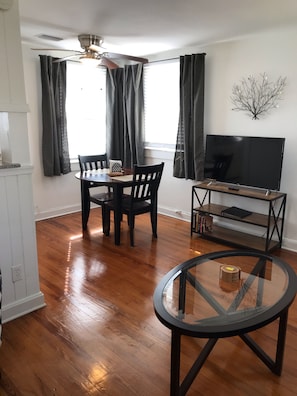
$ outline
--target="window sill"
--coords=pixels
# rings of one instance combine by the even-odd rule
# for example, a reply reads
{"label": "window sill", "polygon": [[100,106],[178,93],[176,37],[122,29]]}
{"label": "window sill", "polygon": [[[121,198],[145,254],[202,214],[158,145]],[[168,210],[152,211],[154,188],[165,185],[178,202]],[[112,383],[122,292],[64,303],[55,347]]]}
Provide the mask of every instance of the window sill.
{"label": "window sill", "polygon": [[159,143],[145,142],[144,145],[145,145],[145,149],[153,150],[157,150],[169,152],[175,152],[175,144],[165,143]]}
{"label": "window sill", "polygon": [[175,150],[171,148],[145,146],[145,156],[146,158],[150,158],[166,160],[173,160],[174,156]]}

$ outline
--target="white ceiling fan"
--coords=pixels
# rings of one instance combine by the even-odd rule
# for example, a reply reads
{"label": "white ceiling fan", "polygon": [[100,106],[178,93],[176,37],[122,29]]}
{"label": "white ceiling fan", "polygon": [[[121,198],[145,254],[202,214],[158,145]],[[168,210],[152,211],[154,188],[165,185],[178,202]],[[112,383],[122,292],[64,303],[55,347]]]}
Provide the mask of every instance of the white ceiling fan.
{"label": "white ceiling fan", "polygon": [[114,60],[122,60],[134,63],[147,63],[149,59],[134,56],[117,53],[109,52],[105,50],[102,46],[103,42],[103,38],[99,36],[90,34],[79,34],[78,38],[81,47],[83,51],[76,51],[61,49],[33,49],[36,50],[70,51],[74,53],[66,57],[60,58],[54,62],[60,62],[65,60],[69,60],[88,61],[88,60],[97,61],[99,66],[104,66],[110,69],[114,69],[120,67]]}

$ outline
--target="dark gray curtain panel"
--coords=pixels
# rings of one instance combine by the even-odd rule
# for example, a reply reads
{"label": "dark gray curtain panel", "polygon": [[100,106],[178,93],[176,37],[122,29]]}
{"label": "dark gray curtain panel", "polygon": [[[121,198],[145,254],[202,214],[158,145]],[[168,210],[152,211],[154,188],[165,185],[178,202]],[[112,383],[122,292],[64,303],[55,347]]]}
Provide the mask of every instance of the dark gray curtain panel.
{"label": "dark gray curtain panel", "polygon": [[194,54],[180,57],[180,110],[178,130],[176,144],[176,149],[174,158],[173,177],[197,180],[202,180],[204,176],[204,91],[205,69],[205,54]]}
{"label": "dark gray curtain panel", "polygon": [[124,71],[121,67],[116,69],[108,69],[106,76],[106,135],[107,155],[109,159],[119,159],[123,161],[124,157],[124,124],[123,87]]}
{"label": "dark gray curtain panel", "polygon": [[40,55],[42,94],[42,122],[43,126],[42,137],[42,155],[44,174],[46,176],[58,176],[71,172],[71,168],[68,148],[67,127],[65,106],[66,104],[66,61],[54,63],[55,58],[48,56]]}
{"label": "dark gray curtain panel", "polygon": [[143,64],[137,65],[129,65],[122,68],[108,70],[107,75],[107,153],[109,159],[121,159],[125,168],[132,168],[134,164],[144,164],[144,104],[143,81]]}

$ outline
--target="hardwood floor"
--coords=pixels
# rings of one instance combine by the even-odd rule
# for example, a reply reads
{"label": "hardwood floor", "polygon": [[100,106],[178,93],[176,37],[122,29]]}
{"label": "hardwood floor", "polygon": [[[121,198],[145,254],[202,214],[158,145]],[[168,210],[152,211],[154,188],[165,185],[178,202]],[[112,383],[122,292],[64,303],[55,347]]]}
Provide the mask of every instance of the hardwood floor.
{"label": "hardwood floor", "polygon": [[[125,396],[169,396],[170,356],[170,331],[159,322],[154,313],[152,297],[155,288],[163,275],[176,265],[192,257],[212,251],[230,248],[200,239],[196,236],[190,237],[190,223],[159,215],[158,240],[152,240],[148,215],[138,216],[136,220],[135,247],[130,247],[127,223],[123,221],[121,246],[114,246],[112,232],[109,238],[102,234],[100,208],[91,210],[88,232],[82,238],[80,213],[73,214],[38,222],[36,226],[41,290],[45,294],[46,307],[3,325],[3,341],[0,351],[1,384],[0,395],[41,396],[69,396],[96,395]],[[219,340],[188,392],[187,396],[224,395],[294,396],[297,392],[297,318],[296,299],[290,309],[283,372],[280,377],[273,374],[238,337]],[[183,337],[182,345],[182,375],[189,368],[205,341]],[[271,354],[275,354],[276,322],[254,333],[254,337]],[[275,253],[288,261],[297,272],[297,254],[286,251],[279,251]]]}

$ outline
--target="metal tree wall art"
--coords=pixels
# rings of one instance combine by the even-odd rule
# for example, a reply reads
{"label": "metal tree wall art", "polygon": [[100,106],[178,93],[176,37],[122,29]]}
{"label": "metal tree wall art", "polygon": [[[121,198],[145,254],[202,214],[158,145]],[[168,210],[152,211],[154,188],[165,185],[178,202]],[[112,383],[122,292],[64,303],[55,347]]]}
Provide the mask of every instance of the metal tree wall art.
{"label": "metal tree wall art", "polygon": [[233,86],[231,100],[235,107],[231,110],[245,111],[255,120],[259,119],[259,117],[267,113],[270,109],[278,107],[277,102],[281,99],[281,95],[286,84],[286,78],[279,77],[275,83],[269,81],[265,72],[258,78],[251,76],[242,79],[240,83]]}

